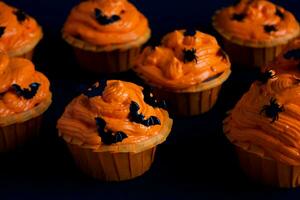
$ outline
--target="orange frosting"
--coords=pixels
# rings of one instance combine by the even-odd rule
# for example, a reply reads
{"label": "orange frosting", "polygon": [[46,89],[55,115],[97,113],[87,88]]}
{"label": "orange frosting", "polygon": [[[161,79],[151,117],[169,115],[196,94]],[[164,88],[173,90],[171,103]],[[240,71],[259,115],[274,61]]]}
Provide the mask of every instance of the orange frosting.
{"label": "orange frosting", "polygon": [[[250,89],[240,100],[232,111],[230,115],[225,121],[224,130],[230,140],[236,145],[248,151],[250,151],[262,156],[272,158],[278,161],[291,165],[300,165],[300,84],[300,80],[289,74],[281,74],[269,79],[266,84],[257,81],[252,85]],[[278,112],[278,119],[272,123],[272,118],[267,116],[266,111],[263,110],[264,106],[269,105],[272,98],[275,99],[279,107],[283,106],[283,112]]]}
{"label": "orange frosting", "polygon": [[4,28],[4,32],[0,38],[0,51],[5,51],[11,56],[17,56],[33,49],[34,47],[42,37],[42,31],[40,27],[37,23],[33,18],[26,15],[24,20],[20,21],[18,19],[16,13],[19,9],[9,6],[1,1],[0,4],[0,28]]}
{"label": "orange frosting", "polygon": [[[174,90],[182,89],[186,89],[213,78],[221,74],[226,71],[230,70],[230,62],[227,56],[223,52],[214,37],[204,33],[197,31],[194,36],[184,36],[184,30],[178,30],[166,35],[163,39],[161,45],[153,49],[150,47],[145,48],[141,55],[138,59],[134,70],[153,83],[162,87]],[[184,51],[186,50],[195,51],[196,58],[189,62],[184,59]]]}
{"label": "orange frosting", "polygon": [[[105,148],[105,146],[112,146],[112,147],[128,145],[134,145],[143,142],[160,135],[169,133],[162,133],[162,131],[170,120],[166,111],[159,108],[154,108],[144,102],[144,97],[142,92],[142,88],[132,83],[115,80],[109,80],[102,95],[90,98],[84,95],[81,95],[74,99],[66,108],[64,113],[58,122],[57,127],[64,138],[72,138],[73,141],[79,141],[78,143],[86,145],[93,149]],[[105,120],[106,124],[105,129],[109,130],[115,133],[122,130],[128,137],[121,142],[109,145],[106,145],[101,142],[101,138],[98,133],[95,118],[99,117]],[[136,102],[140,106],[139,113],[145,115],[145,119],[151,116],[157,117],[160,121],[162,125],[146,126],[133,122],[129,118],[130,109],[129,108],[132,101]]]}
{"label": "orange frosting", "polygon": [[300,54],[300,38],[295,39],[297,40],[292,41],[282,53],[271,63],[267,66],[266,67],[264,70],[274,69],[278,73],[287,73],[294,74],[299,77],[300,77],[300,57],[297,58],[289,56],[289,54],[293,51],[298,51]]}
{"label": "orange frosting", "polygon": [[[270,41],[275,42],[276,40],[281,41],[282,37],[287,43],[286,39],[291,39],[299,34],[299,25],[293,14],[287,11],[283,8],[276,5],[266,0],[241,0],[237,5],[228,7],[221,10],[216,13],[214,20],[214,25],[219,32],[227,37],[227,39],[233,38],[254,43],[266,42]],[[272,26],[277,30],[269,32],[265,30],[265,26]],[[237,20],[234,20],[234,15],[242,15],[237,17]]]}
{"label": "orange frosting", "polygon": [[[146,34],[150,32],[147,19],[130,3],[126,0],[92,0],[82,2],[77,6],[73,8],[63,28],[63,32],[74,37],[79,38],[84,41],[91,44],[102,46],[106,45],[119,44],[127,43],[138,39]],[[108,17],[115,15],[121,18],[113,23],[106,24],[102,24],[97,21],[95,14],[95,9],[99,9],[103,14]]]}
{"label": "orange frosting", "polygon": [[[29,110],[51,96],[49,89],[49,81],[42,73],[35,71],[34,66],[29,60],[21,58],[10,58],[4,54],[0,54],[0,113],[0,117],[4,117],[23,112]],[[29,88],[29,85],[33,83],[39,83],[40,85],[37,92],[34,97],[30,99],[26,99],[22,96],[18,96],[16,92],[12,87],[13,84],[17,84],[22,88]]]}

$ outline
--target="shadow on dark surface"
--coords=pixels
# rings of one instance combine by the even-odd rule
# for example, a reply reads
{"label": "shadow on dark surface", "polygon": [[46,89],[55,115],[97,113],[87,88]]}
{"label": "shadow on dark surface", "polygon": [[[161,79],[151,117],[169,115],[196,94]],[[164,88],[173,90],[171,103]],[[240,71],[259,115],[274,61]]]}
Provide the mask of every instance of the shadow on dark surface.
{"label": "shadow on dark surface", "polygon": [[[93,180],[83,175],[75,166],[63,142],[58,136],[55,126],[65,107],[73,98],[81,93],[86,87],[102,77],[87,73],[80,69],[72,53],[72,49],[61,39],[60,31],[64,21],[71,7],[80,1],[76,0],[63,1],[51,0],[32,0],[22,1],[12,0],[7,2],[22,8],[37,18],[44,29],[44,38],[37,48],[34,60],[37,69],[46,74],[51,81],[51,90],[54,94],[52,107],[45,113],[43,125],[40,137],[15,152],[0,154],[0,198],[23,199],[90,199],[101,198],[124,199],[214,199],[299,199],[300,191],[296,189],[292,190],[266,188],[249,182],[238,167],[238,163],[231,145],[222,133],[222,121],[226,116],[226,112],[233,107],[257,76],[258,70],[246,71],[235,68],[230,78],[224,85],[216,105],[211,111],[201,116],[182,119],[175,119],[173,130],[166,142],[159,146],[155,161],[151,169],[145,175],[134,180],[118,183],[106,183]],[[204,3],[196,0],[174,1],[169,0],[161,1],[132,0],[137,6],[149,19],[153,32],[150,44],[157,44],[164,34],[177,28],[198,28],[202,31],[216,35],[210,24],[211,17],[215,10],[232,2],[230,1],[211,0]],[[108,77],[141,83],[132,71],[112,76]],[[300,7],[299,0],[289,0],[279,2],[298,15]]]}

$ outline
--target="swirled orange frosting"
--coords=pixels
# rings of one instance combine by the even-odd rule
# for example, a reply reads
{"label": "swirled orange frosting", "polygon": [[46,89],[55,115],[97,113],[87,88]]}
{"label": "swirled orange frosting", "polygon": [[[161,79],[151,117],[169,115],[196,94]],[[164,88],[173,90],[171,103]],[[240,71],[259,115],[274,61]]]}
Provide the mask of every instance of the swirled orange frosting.
{"label": "swirled orange frosting", "polygon": [[[155,108],[145,103],[141,87],[129,82],[125,82],[116,80],[109,80],[102,95],[90,98],[84,95],[81,95],[74,99],[66,108],[64,113],[57,123],[57,127],[59,131],[64,137],[68,137],[81,143],[89,146],[94,149],[100,148],[103,146],[114,146],[132,144],[136,144],[148,140],[160,134],[167,134],[161,132],[165,127],[165,125],[169,123],[170,119],[167,112],[164,110],[159,108]],[[106,124],[105,129],[115,133],[120,131],[125,133],[128,137],[121,142],[110,145],[106,145],[101,142],[95,119],[97,116],[105,120]],[[131,121],[129,116],[130,110],[130,105],[132,101],[136,102],[140,108],[138,112],[148,118],[151,116],[157,117],[160,121],[161,125],[147,126]]]}
{"label": "swirled orange frosting", "polygon": [[[120,44],[127,43],[138,39],[146,34],[150,32],[148,21],[143,14],[140,13],[131,3],[126,0],[92,0],[82,2],[77,6],[73,8],[63,28],[63,32],[74,37],[79,38],[84,41],[94,45],[105,46],[103,45]],[[104,15],[109,18],[115,15],[119,17],[120,19],[114,22],[107,24],[102,24],[97,21],[95,14],[95,9],[99,9],[102,13]]]}
{"label": "swirled orange frosting", "polygon": [[[185,89],[206,81],[216,76],[221,74],[225,71],[230,69],[230,62],[227,56],[223,52],[214,37],[204,33],[197,31],[194,36],[185,36],[184,34],[185,30],[178,30],[166,35],[162,40],[161,46],[155,47],[156,48],[149,47],[145,48],[136,63],[134,70],[141,75],[155,84],[170,89]],[[184,53],[187,50],[195,52],[195,59],[191,61],[186,61]]]}
{"label": "swirled orange frosting", "polygon": [[286,43],[289,38],[299,35],[299,25],[293,14],[283,8],[278,6],[267,0],[241,0],[237,5],[228,7],[221,10],[216,13],[214,20],[214,24],[216,28],[223,35],[227,35],[228,37],[240,39],[240,40],[255,43],[272,41],[284,39]]}
{"label": "swirled orange frosting", "polygon": [[296,38],[298,39],[293,40],[281,54],[272,62],[267,66],[266,66],[265,70],[273,69],[276,70],[277,73],[287,73],[294,74],[299,77],[300,77],[300,38]]}
{"label": "swirled orange frosting", "polygon": [[[33,49],[34,47],[42,37],[42,31],[40,27],[34,19],[26,14],[22,11],[8,5],[1,1],[0,4],[0,27],[2,34],[0,38],[0,51],[6,51],[9,55],[14,56],[25,53]],[[18,14],[19,16],[20,19],[18,19]]]}
{"label": "swirled orange frosting", "polygon": [[[229,117],[224,122],[224,131],[229,139],[236,145],[244,149],[266,157],[272,158],[278,161],[291,165],[300,165],[300,85],[299,79],[295,78],[294,75],[286,74],[282,74],[270,79],[266,84],[257,81],[252,85],[250,89],[240,100],[232,111]],[[270,105],[270,101],[272,98],[276,100],[278,107],[282,108],[282,112],[278,112],[278,120],[272,121],[272,116],[267,116],[266,112]]]}
{"label": "swirled orange frosting", "polygon": [[[29,110],[37,105],[43,101],[51,97],[51,94],[49,90],[50,85],[48,79],[41,73],[35,70],[34,66],[31,61],[21,58],[10,58],[5,54],[0,53],[0,58],[0,117],[4,117],[23,112]],[[36,83],[40,84],[40,85],[35,95],[30,99],[26,99],[23,97],[18,95],[16,91],[12,87],[13,84],[17,84],[23,89],[29,89],[29,84]]]}

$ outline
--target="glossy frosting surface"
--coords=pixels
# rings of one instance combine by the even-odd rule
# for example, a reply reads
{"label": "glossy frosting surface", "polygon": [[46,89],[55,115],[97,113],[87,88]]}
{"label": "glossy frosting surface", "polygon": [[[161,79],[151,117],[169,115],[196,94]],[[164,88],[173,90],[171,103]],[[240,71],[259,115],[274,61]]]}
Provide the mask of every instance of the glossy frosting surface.
{"label": "glossy frosting surface", "polygon": [[136,63],[134,70],[141,75],[155,84],[170,89],[185,89],[209,80],[217,76],[230,69],[230,62],[227,56],[223,52],[214,37],[204,33],[196,31],[194,35],[186,35],[184,30],[178,30],[168,34],[162,39],[161,46],[145,48]]}
{"label": "glossy frosting surface", "polygon": [[[101,142],[101,138],[97,129],[95,118],[99,117],[105,120],[106,124],[105,129],[114,132],[123,131],[128,137],[122,141],[109,146],[114,146],[132,144],[136,144],[145,141],[150,140],[158,135],[168,134],[169,132],[161,133],[170,119],[167,112],[160,108],[155,108],[149,105],[144,102],[144,96],[142,92],[143,88],[132,83],[115,80],[109,80],[102,95],[89,98],[83,94],[75,98],[66,108],[64,113],[58,122],[57,127],[63,136],[72,138],[82,144],[86,144],[94,149],[100,148],[103,146],[108,146]],[[132,101],[136,102],[140,108],[138,112],[148,118],[151,116],[157,117],[160,121],[160,125],[146,126],[132,121],[129,116],[130,110],[130,105]]]}
{"label": "glossy frosting surface", "polygon": [[[147,20],[144,15],[139,12],[131,3],[126,0],[92,0],[81,2],[80,4],[73,8],[64,26],[63,31],[64,33],[84,41],[90,44],[102,46],[103,45],[121,44],[130,42],[138,39],[146,34],[150,31]],[[99,11],[101,11],[102,16],[111,21],[106,23],[100,23],[97,19],[97,15],[100,16]]]}
{"label": "glossy frosting surface", "polygon": [[[37,105],[43,101],[51,97],[51,94],[49,88],[49,82],[47,78],[41,73],[35,70],[34,65],[28,60],[21,58],[10,58],[4,54],[0,54],[0,110],[0,117],[4,117],[23,112],[29,110]],[[19,95],[13,87],[13,83],[19,86],[23,89],[29,89],[29,85],[33,83],[38,83],[39,85],[38,89],[33,98],[27,99]]]}
{"label": "glossy frosting surface", "polygon": [[26,14],[22,11],[16,8],[10,6],[1,1],[0,4],[0,31],[2,34],[0,38],[0,51],[4,51],[11,55],[17,54],[19,52],[24,48],[27,50],[31,50],[36,43],[41,39],[42,35],[42,31],[40,27],[34,19]]}
{"label": "glossy frosting surface", "polygon": [[255,43],[256,42],[261,42],[272,41],[277,38],[285,38],[291,35],[299,34],[299,25],[293,14],[281,7],[276,5],[271,2],[267,0],[241,0],[238,4],[223,9],[218,12],[217,13],[214,20],[215,26],[217,29],[225,34],[238,39]]}
{"label": "glossy frosting surface", "polygon": [[[224,122],[224,131],[228,138],[236,145],[246,150],[251,151],[259,155],[265,156],[290,165],[300,165],[300,81],[294,75],[286,74],[281,74],[269,79],[267,83],[264,83],[257,81],[252,85],[250,89],[241,99]],[[272,115],[266,115],[271,104],[271,99],[276,100],[277,106],[281,108],[283,112],[278,112],[278,120],[272,122]]]}

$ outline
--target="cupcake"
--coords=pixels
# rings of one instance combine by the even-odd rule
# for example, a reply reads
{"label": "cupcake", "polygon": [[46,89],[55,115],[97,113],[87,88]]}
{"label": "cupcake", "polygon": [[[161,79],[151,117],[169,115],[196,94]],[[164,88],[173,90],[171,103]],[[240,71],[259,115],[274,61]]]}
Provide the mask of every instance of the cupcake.
{"label": "cupcake", "polygon": [[132,83],[115,80],[102,80],[81,95],[75,98],[66,108],[62,116],[58,121],[57,126],[60,136],[65,140],[76,163],[83,172],[92,177],[100,180],[111,181],[120,181],[132,179],[145,173],[150,167],[153,162],[157,145],[165,141],[171,130],[173,120],[169,118],[168,112],[164,110],[162,102],[158,102],[148,90],[143,90],[143,88]]}
{"label": "cupcake", "polygon": [[282,50],[287,43],[298,36],[300,31],[299,24],[293,15],[282,7],[275,5],[271,2],[266,0],[240,0],[237,4],[220,10],[216,12],[213,18],[213,26],[222,37],[224,44],[224,48],[230,57],[232,62],[236,64],[242,65],[245,67],[262,67],[275,58]]}
{"label": "cupcake", "polygon": [[0,6],[1,13],[0,14],[0,51],[5,51],[9,56],[14,57],[21,57],[26,58],[31,60],[35,46],[39,43],[43,35],[41,27],[37,23],[34,19],[21,10],[10,6],[1,1]]}
{"label": "cupcake", "polygon": [[299,77],[300,77],[300,38],[297,38],[288,45],[279,56],[275,58],[275,60],[268,64],[263,70],[263,72],[269,71],[269,70],[273,69],[278,73],[287,73],[294,74]]}
{"label": "cupcake", "polygon": [[146,47],[137,60],[136,64],[133,69],[139,77],[143,79],[147,85],[151,86],[154,92],[159,98],[167,101],[168,108],[170,112],[178,116],[188,116],[197,115],[209,111],[216,102],[222,83],[227,80],[230,74],[230,62],[227,55],[222,50],[214,37],[198,31],[192,30],[177,30],[168,34],[163,38],[160,46],[154,47]]}
{"label": "cupcake", "polygon": [[0,109],[0,152],[12,150],[23,144],[34,136],[37,135],[41,124],[42,115],[47,109],[51,103],[51,93],[49,90],[49,81],[44,75],[39,72],[35,71],[34,65],[29,60],[22,58],[9,57],[7,54],[0,53]]}
{"label": "cupcake", "polygon": [[235,146],[240,162],[241,167],[250,178],[260,183],[272,186],[284,187],[288,188],[300,186],[300,111],[300,80],[293,75],[289,74],[281,74],[277,75],[273,74],[271,77],[257,81],[252,85],[250,89],[240,100],[224,121],[224,132],[227,137]]}
{"label": "cupcake", "polygon": [[83,68],[96,73],[109,73],[125,71],[129,69],[133,64],[140,51],[141,46],[149,40],[150,36],[150,30],[147,19],[132,4],[126,0],[91,0],[82,2],[74,8],[72,10],[62,30],[63,37],[74,49],[78,62]]}

